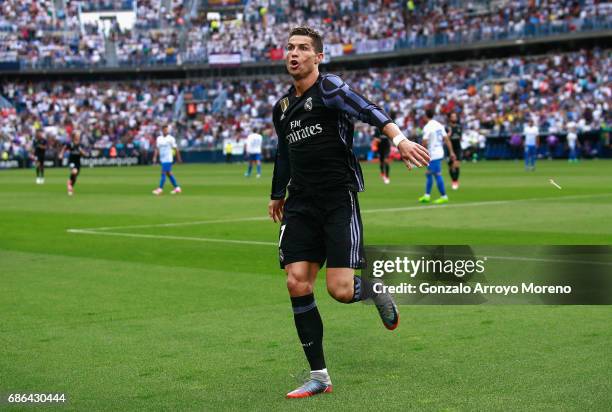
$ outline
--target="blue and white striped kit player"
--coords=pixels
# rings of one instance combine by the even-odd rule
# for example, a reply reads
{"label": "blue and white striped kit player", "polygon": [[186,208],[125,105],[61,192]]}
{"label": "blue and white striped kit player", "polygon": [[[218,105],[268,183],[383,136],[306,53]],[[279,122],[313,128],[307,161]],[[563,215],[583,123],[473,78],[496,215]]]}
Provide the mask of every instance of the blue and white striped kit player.
{"label": "blue and white striped kit player", "polygon": [[539,129],[533,120],[529,120],[528,124],[524,127],[525,143],[525,169],[528,171],[535,171],[535,166],[537,155],[537,150],[539,143]]}
{"label": "blue and white striped kit player", "polygon": [[429,203],[431,200],[431,191],[433,187],[434,178],[441,197],[437,199],[432,203],[437,204],[447,203],[448,199],[442,174],[442,162],[444,158],[444,144],[446,143],[452,158],[455,156],[445,127],[439,122],[433,119],[433,114],[430,109],[426,116],[429,120],[423,129],[423,144],[427,146],[431,156],[431,160],[426,172],[426,181],[425,194],[417,200],[421,203]]}
{"label": "blue and white striped kit player", "polygon": [[571,121],[566,124],[567,136],[567,141],[569,152],[568,159],[570,163],[577,162],[577,149],[576,151],[578,141],[577,126],[576,122]]}
{"label": "blue and white striped kit player", "polygon": [[248,163],[248,168],[245,173],[245,177],[250,177],[251,173],[252,173],[253,163],[256,163],[257,173],[257,178],[261,178],[261,162],[262,148],[263,138],[261,134],[257,133],[250,133],[247,137],[245,146],[249,164]]}
{"label": "blue and white striped kit player", "polygon": [[167,133],[167,127],[164,127],[164,133],[157,138],[156,143],[156,150],[154,157],[158,154],[161,166],[161,174],[159,187],[153,191],[153,194],[158,195],[162,194],[164,185],[167,177],[169,178],[174,188],[171,193],[174,194],[178,194],[182,192],[182,190],[175,178],[172,172],[172,168],[174,160],[174,150],[177,154],[177,159],[180,159],[180,153],[179,153],[175,138],[171,135]]}

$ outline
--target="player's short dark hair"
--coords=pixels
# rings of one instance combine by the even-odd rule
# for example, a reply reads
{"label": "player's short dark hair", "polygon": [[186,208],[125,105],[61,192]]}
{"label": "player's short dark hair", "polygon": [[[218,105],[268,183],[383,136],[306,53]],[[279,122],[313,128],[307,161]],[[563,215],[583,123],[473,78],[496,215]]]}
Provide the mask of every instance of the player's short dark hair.
{"label": "player's short dark hair", "polygon": [[435,113],[435,109],[433,108],[427,108],[425,112],[427,118],[432,119],[434,118]]}
{"label": "player's short dark hair", "polygon": [[321,34],[314,29],[310,27],[306,26],[299,26],[292,29],[289,34],[289,38],[298,35],[311,37],[314,48],[317,53],[323,53],[323,42]]}

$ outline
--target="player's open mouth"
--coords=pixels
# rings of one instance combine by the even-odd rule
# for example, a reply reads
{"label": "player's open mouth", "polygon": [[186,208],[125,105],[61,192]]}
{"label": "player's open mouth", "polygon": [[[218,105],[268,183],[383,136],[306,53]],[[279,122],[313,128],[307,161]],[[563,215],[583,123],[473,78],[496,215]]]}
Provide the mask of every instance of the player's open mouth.
{"label": "player's open mouth", "polygon": [[299,62],[296,60],[291,60],[290,63],[290,68],[294,70],[298,68],[299,66]]}

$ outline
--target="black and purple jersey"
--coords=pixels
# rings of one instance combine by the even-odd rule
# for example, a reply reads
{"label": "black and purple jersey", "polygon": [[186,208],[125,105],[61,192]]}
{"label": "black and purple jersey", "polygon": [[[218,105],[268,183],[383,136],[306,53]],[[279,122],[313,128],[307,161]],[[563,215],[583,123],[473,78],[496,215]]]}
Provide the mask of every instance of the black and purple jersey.
{"label": "black and purple jersey", "polygon": [[271,199],[281,199],[285,197],[287,187],[293,192],[317,193],[344,188],[354,191],[364,191],[363,175],[357,158],[352,149],[353,145],[354,118],[361,120],[382,130],[384,126],[392,121],[383,110],[350,88],[340,77],[330,74],[320,75],[312,87],[296,98],[294,86],[274,105],[273,120],[278,140],[278,148],[275,163],[271,195]]}

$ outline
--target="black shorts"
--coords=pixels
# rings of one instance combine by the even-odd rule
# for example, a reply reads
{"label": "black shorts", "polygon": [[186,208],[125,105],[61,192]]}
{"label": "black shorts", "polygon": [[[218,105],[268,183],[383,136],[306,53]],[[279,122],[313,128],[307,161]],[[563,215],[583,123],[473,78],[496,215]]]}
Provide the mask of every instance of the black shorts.
{"label": "black shorts", "polygon": [[382,151],[379,147],[378,155],[379,153],[379,158],[380,162],[381,162],[385,161],[388,157],[390,153],[390,149],[386,150],[382,149]]}
{"label": "black shorts", "polygon": [[36,159],[39,163],[44,164],[45,158],[45,152],[43,151],[36,151],[35,154]]}
{"label": "black shorts", "polygon": [[347,189],[341,189],[331,193],[310,195],[302,194],[290,194],[285,203],[283,220],[281,225],[279,237],[279,259],[281,268],[288,264],[301,261],[316,262],[322,267],[327,260],[327,268],[362,268],[364,264],[363,235],[363,230],[357,194]]}
{"label": "black shorts", "polygon": [[81,165],[80,159],[75,159],[69,158],[69,168],[72,169],[76,168],[79,172],[80,171]]}
{"label": "black shorts", "polygon": [[[462,150],[460,142],[454,143],[456,142],[451,141],[453,149],[454,152],[456,156],[456,160],[461,161],[463,158],[463,150]],[[453,164],[452,163],[449,157],[449,165]]]}

